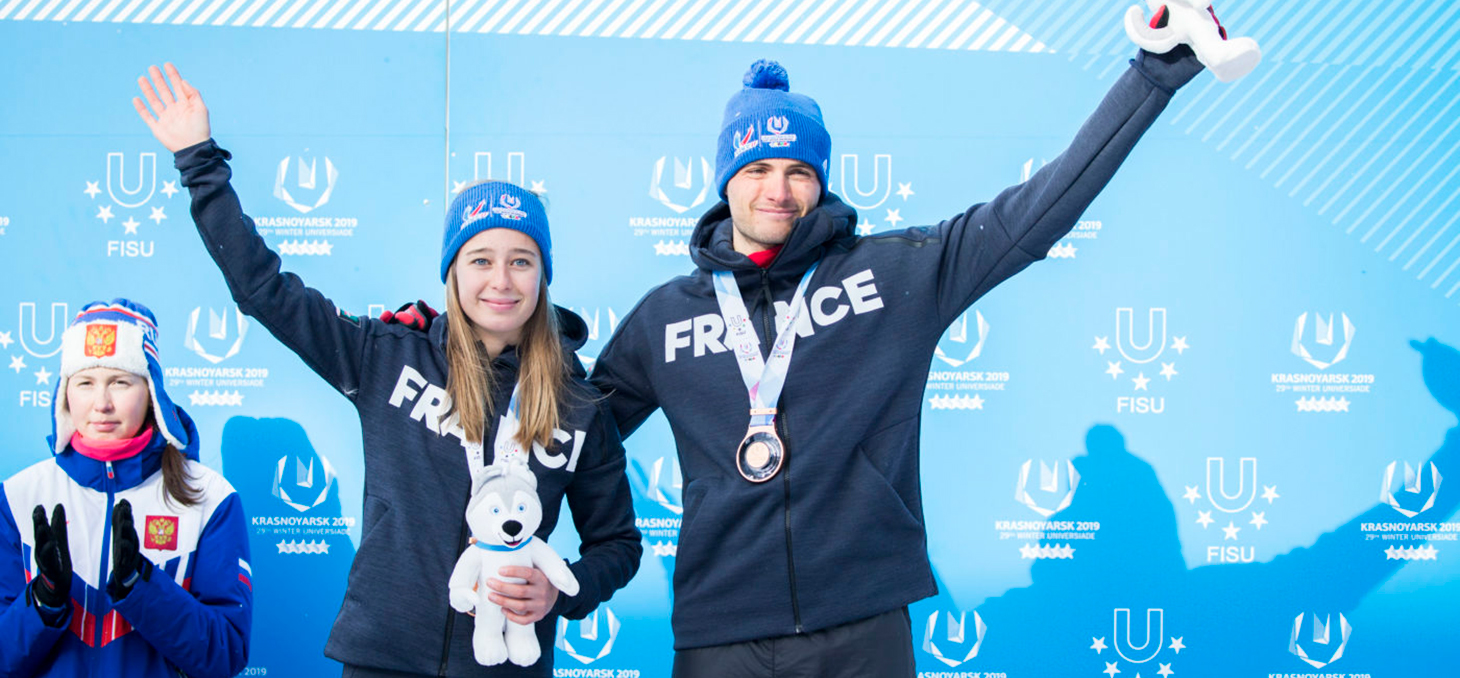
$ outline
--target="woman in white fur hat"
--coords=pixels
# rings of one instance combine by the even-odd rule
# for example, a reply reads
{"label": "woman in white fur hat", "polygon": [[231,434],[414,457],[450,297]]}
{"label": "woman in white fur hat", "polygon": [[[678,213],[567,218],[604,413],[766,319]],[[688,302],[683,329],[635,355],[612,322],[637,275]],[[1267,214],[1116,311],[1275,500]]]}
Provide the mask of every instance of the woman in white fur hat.
{"label": "woman in white fur hat", "polygon": [[198,438],[190,417],[167,397],[158,360],[156,319],[146,307],[125,299],[87,304],[64,333],[52,431],[47,443],[54,456],[24,470],[0,484],[0,676],[233,676],[247,665],[252,599],[246,522],[237,494],[222,476],[198,463]]}

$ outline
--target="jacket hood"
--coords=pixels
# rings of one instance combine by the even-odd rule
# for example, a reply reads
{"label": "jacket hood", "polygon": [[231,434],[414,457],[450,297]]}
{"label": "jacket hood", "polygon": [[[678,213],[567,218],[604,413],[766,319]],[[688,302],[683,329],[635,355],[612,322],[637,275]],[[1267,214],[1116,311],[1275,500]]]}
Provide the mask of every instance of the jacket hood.
{"label": "jacket hood", "polygon": [[[856,211],[834,194],[828,193],[817,207],[794,223],[789,239],[768,269],[775,278],[784,275],[798,275],[825,254],[826,249],[844,240],[855,238]],[[728,203],[721,201],[701,217],[690,239],[690,256],[696,266],[707,271],[752,271],[760,268],[745,255],[734,250],[732,236],[733,226]]]}
{"label": "jacket hood", "polygon": [[[587,342],[589,333],[587,324],[578,314],[566,308],[554,305],[559,324],[560,334],[560,342],[570,374],[575,377],[586,377],[586,371],[576,354]],[[447,345],[448,325],[451,320],[447,314],[442,314],[431,325],[428,331],[432,342],[444,353]],[[515,367],[517,359],[516,351],[507,351],[497,359],[509,358]]]}

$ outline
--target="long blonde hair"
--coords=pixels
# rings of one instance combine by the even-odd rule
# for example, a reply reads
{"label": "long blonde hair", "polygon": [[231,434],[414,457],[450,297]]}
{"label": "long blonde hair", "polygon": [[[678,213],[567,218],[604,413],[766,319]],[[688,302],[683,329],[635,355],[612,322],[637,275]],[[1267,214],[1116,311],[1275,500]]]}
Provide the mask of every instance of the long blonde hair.
{"label": "long blonde hair", "polygon": [[[567,367],[562,351],[558,318],[544,278],[540,285],[536,308],[524,325],[522,341],[517,348],[519,359],[519,408],[520,426],[517,438],[524,449],[531,449],[532,442],[546,447],[551,444],[553,431],[559,427],[559,400],[567,385]],[[456,414],[469,442],[482,443],[487,428],[486,415],[498,412],[492,398],[495,378],[490,367],[491,359],[473,331],[473,324],[459,304],[457,279],[454,264],[448,271],[446,284],[448,391],[452,402],[452,412]]]}

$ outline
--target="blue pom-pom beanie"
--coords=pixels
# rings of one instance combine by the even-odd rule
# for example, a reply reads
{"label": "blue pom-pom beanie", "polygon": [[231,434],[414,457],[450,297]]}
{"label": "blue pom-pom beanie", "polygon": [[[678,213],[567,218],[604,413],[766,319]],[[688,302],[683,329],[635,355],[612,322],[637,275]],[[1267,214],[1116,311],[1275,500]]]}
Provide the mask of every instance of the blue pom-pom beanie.
{"label": "blue pom-pom beanie", "polygon": [[758,160],[777,158],[799,160],[813,167],[821,184],[821,195],[825,196],[827,189],[827,166],[830,153],[830,137],[825,128],[819,106],[811,97],[790,92],[788,74],[776,61],[760,60],[752,64],[744,77],[744,88],[732,96],[726,105],[716,154],[716,178],[719,196],[725,200],[727,184],[739,169]]}
{"label": "blue pom-pom beanie", "polygon": [[544,205],[536,195],[521,187],[505,181],[484,181],[467,187],[460,192],[448,207],[444,231],[440,274],[443,284],[460,248],[475,235],[492,228],[510,228],[526,234],[536,242],[542,257],[546,282],[550,284],[552,279],[551,238]]}

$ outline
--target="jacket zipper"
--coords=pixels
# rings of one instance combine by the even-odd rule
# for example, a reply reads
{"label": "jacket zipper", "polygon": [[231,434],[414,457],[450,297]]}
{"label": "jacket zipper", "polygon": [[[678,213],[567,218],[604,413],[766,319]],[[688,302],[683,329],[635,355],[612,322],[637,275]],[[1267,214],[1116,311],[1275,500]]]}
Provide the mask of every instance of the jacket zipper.
{"label": "jacket zipper", "polygon": [[[108,567],[111,562],[112,548],[111,538],[113,529],[113,514],[116,502],[116,487],[114,470],[112,462],[106,462],[107,478],[106,485],[107,507],[103,519],[103,540],[99,567],[98,586],[105,600],[110,600],[107,593]],[[97,641],[104,628],[103,620],[99,619],[93,630],[93,637],[87,640],[89,644]],[[83,609],[86,613],[90,612],[87,602],[88,596],[83,596]]]}
{"label": "jacket zipper", "polygon": [[[454,628],[455,611],[448,603],[447,610],[447,617],[441,662],[438,671],[438,677],[446,677],[447,673],[451,641]],[[464,549],[466,544],[468,535],[467,530],[467,525],[463,520],[458,542]]]}
{"label": "jacket zipper", "polygon": [[[783,485],[784,509],[784,528],[787,551],[787,563],[795,631],[796,635],[804,632],[800,612],[792,545],[791,486],[788,468],[783,468],[781,473]],[[761,268],[761,285],[766,306],[762,317],[763,335],[772,346],[777,338],[773,332],[775,324],[771,321],[775,313],[774,301],[770,289],[768,271]],[[775,418],[775,426],[785,448],[786,459],[784,463],[789,464],[789,443],[783,415]],[[788,326],[786,331],[795,331],[794,327]]]}

